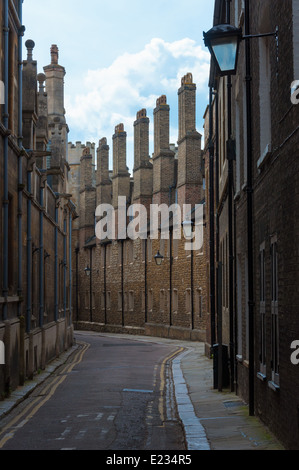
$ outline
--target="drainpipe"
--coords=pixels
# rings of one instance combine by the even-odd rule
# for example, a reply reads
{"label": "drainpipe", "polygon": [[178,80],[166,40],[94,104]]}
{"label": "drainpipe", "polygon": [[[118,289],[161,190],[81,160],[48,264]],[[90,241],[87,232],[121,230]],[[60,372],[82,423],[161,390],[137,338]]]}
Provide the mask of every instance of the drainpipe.
{"label": "drainpipe", "polygon": [[[233,169],[234,153],[232,147],[232,80],[230,74],[227,78],[227,103],[228,109],[227,113],[228,117],[228,137],[227,148],[228,170],[228,227],[229,249],[229,317],[230,339],[230,381],[231,391],[234,391],[235,369],[234,333],[234,265],[233,242]],[[226,0],[226,18],[227,24],[230,24],[230,4],[231,0]]]}
{"label": "drainpipe", "polygon": [[169,244],[170,250],[169,257],[170,255],[170,263],[169,282],[170,287],[169,304],[169,325],[171,328],[172,324],[172,277],[173,257],[173,227],[171,227],[170,230]]}
{"label": "drainpipe", "polygon": [[32,235],[31,228],[32,206],[32,199],[31,190],[32,192],[31,183],[31,172],[27,171],[27,190],[29,194],[27,202],[27,304],[26,327],[26,332],[29,333],[31,328],[32,299]]}
{"label": "drainpipe", "polygon": [[[22,257],[22,209],[23,189],[22,162],[22,151],[18,158],[18,294],[19,298],[18,307],[18,317],[22,316],[21,315],[21,308],[22,286]],[[18,81],[19,85],[18,102],[18,144],[20,151],[22,148],[22,90],[23,86],[22,75],[22,38],[24,34],[25,28],[22,26],[20,26],[18,33]],[[20,25],[22,24],[22,6],[23,0],[19,0],[18,4],[18,8]]]}
{"label": "drainpipe", "polygon": [[67,265],[66,261],[67,251],[67,240],[66,236],[67,230],[67,222],[65,217],[64,222],[64,229],[63,248],[63,300],[64,314],[64,318],[66,318],[66,283]]}
{"label": "drainpipe", "polygon": [[213,124],[212,101],[212,88],[210,85],[209,94],[209,190],[210,208],[209,212],[210,222],[210,292],[211,336],[211,349],[213,352],[213,348],[216,341],[215,326],[215,248],[214,207],[214,156],[213,133]]}
{"label": "drainpipe", "polygon": [[222,264],[219,258],[220,253],[219,252],[220,239],[219,218],[219,96],[217,91],[214,91],[215,99],[215,114],[216,112],[215,121],[215,168],[216,178],[215,182],[216,214],[216,283],[217,309],[217,335],[219,348],[218,363],[218,391],[222,392],[223,384],[223,378],[222,341]]}
{"label": "drainpipe", "polygon": [[[246,69],[246,96],[247,118],[247,222],[248,244],[248,295],[249,317],[249,412],[250,416],[254,416],[254,302],[253,279],[253,198],[252,175],[252,114],[251,77],[251,58],[250,38],[245,38],[245,45]],[[250,36],[250,5],[248,0],[245,0],[245,35]]]}
{"label": "drainpipe", "polygon": [[122,327],[126,326],[125,325],[124,312],[124,241],[122,238],[121,243],[121,258],[122,256],[121,263],[121,283],[122,301]]}
{"label": "drainpipe", "polygon": [[43,327],[44,304],[44,232],[44,216],[43,212],[44,196],[44,190],[42,186],[40,189],[40,203],[41,207],[40,216],[40,238],[39,245],[40,243],[39,258],[39,285],[40,297],[39,318],[39,323],[40,327]]}
{"label": "drainpipe", "polygon": [[105,317],[104,322],[105,320],[105,326],[107,323],[107,245],[105,242],[104,247],[104,313]]}
{"label": "drainpipe", "polygon": [[55,254],[54,261],[54,319],[57,323],[58,319],[58,207],[56,202],[55,209],[55,225],[54,246],[54,250]]}
{"label": "drainpipe", "polygon": [[92,275],[93,270],[92,257],[92,247],[90,247],[90,323],[94,322],[93,321],[92,310],[92,282],[93,284]]}
{"label": "drainpipe", "polygon": [[144,284],[145,292],[145,324],[146,324],[148,319],[147,304],[148,303],[147,298],[147,239],[144,240],[145,248],[145,280]]}
{"label": "drainpipe", "polygon": [[193,265],[194,259],[194,252],[192,248],[191,251],[191,329],[194,330],[194,286],[193,288],[194,280],[193,282],[194,276],[194,269]]}
{"label": "drainpipe", "polygon": [[69,215],[69,323],[71,326],[72,322],[72,214],[70,210]]}
{"label": "drainpipe", "polygon": [[79,317],[79,309],[78,296],[79,294],[78,289],[79,285],[78,280],[78,264],[79,248],[76,248],[75,252],[76,254],[76,320],[78,325]]}
{"label": "drainpipe", "polygon": [[8,0],[4,0],[4,25],[3,29],[4,33],[4,77],[5,97],[3,123],[6,130],[6,133],[3,139],[4,165],[3,172],[3,297],[5,298],[5,302],[3,306],[3,321],[7,320],[7,304],[6,300],[8,295],[8,236],[9,238],[8,229],[8,203],[9,205],[8,196],[8,120],[9,116],[8,101],[8,93],[9,79],[8,75],[9,59],[9,33],[8,10]]}

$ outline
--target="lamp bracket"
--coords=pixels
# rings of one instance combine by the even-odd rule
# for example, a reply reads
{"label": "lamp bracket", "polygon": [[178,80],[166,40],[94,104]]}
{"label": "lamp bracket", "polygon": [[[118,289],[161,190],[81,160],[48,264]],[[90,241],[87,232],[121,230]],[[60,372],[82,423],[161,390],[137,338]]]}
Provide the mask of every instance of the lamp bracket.
{"label": "lamp bracket", "polygon": [[243,41],[245,39],[257,38],[266,37],[275,36],[277,39],[279,31],[278,26],[275,31],[275,32],[268,33],[264,33],[252,35],[246,35],[242,36]]}

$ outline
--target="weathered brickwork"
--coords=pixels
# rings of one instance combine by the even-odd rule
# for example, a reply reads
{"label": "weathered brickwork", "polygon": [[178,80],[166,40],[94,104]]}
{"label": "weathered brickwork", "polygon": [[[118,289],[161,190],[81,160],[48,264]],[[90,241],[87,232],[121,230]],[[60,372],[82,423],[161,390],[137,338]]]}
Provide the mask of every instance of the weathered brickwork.
{"label": "weathered brickwork", "polygon": [[[14,9],[9,1],[9,16],[5,16],[4,1],[0,6],[0,27],[5,33],[0,36],[1,66],[1,78],[8,93],[8,101],[1,106],[0,133],[0,176],[1,184],[0,227],[0,286],[0,340],[5,343],[5,365],[0,365],[0,397],[4,397],[40,370],[73,343],[73,327],[71,319],[70,299],[72,282],[70,278],[70,230],[75,213],[74,206],[67,193],[68,164],[65,150],[68,130],[65,120],[63,102],[63,79],[66,71],[58,63],[58,47],[52,47],[52,62],[45,70],[45,74],[37,74],[37,64],[33,57],[35,43],[30,40],[26,41],[27,57],[23,62],[20,58],[21,48],[17,33],[23,31],[19,19],[19,2],[14,1]],[[8,42],[9,57],[5,53],[5,41]],[[9,81],[5,81],[5,69],[9,71]],[[22,72],[22,90],[18,80]]]}
{"label": "weathered brickwork", "polygon": [[[218,192],[219,200],[215,207],[219,227],[215,233],[219,252],[214,261],[222,263],[222,295],[217,304],[221,309],[222,342],[230,347],[230,364],[234,365],[234,388],[245,401],[253,400],[254,413],[264,421],[288,449],[298,449],[299,436],[298,367],[291,362],[291,343],[299,338],[298,295],[298,240],[299,226],[296,214],[298,207],[298,158],[299,138],[298,129],[299,107],[291,102],[291,83],[298,78],[295,74],[298,69],[298,54],[293,40],[298,34],[298,4],[291,0],[279,1],[258,0],[254,2],[231,2],[231,23],[244,29],[248,12],[250,34],[274,34],[250,40],[251,58],[251,92],[252,162],[252,188],[248,187],[247,171],[248,153],[248,128],[246,92],[245,41],[240,44],[237,75],[232,78],[232,137],[236,144],[236,157],[233,167],[234,181],[233,190],[233,249],[234,269],[233,280],[229,275],[229,235],[228,164],[226,150],[228,115],[227,110],[227,78],[216,78],[211,72],[211,81],[215,92],[212,108],[217,120],[214,124],[213,137],[215,148],[215,166],[219,162],[219,168],[215,175],[215,200]],[[248,250],[248,199],[252,193],[253,201],[252,216],[253,238],[252,252]],[[215,5],[215,21],[226,22],[226,2],[216,0]],[[248,269],[250,258],[253,262],[253,306],[249,304],[249,289],[251,281]],[[229,291],[230,281],[233,281],[233,330],[230,329],[230,312]],[[209,119],[207,113],[205,125],[206,156],[208,151]],[[254,340],[253,354],[254,364],[250,361],[251,334]],[[250,392],[251,380],[249,375],[253,366],[253,396]],[[253,331],[250,331],[250,318],[253,314]],[[206,158],[206,176],[210,167]],[[277,27],[278,37],[274,35]],[[208,225],[210,221],[207,209]]]}
{"label": "weathered brickwork", "polygon": [[[127,331],[143,334],[206,341],[206,246],[192,253],[184,249],[186,241],[182,235],[180,240],[172,239],[173,221],[170,216],[170,239],[152,239],[146,222],[139,228],[143,235],[134,241],[126,237],[122,240],[102,241],[96,238],[94,233],[87,237],[81,222],[77,241],[79,249],[77,275],[80,280],[78,284],[79,294],[77,313],[77,327],[113,331]],[[147,210],[147,221],[149,225],[151,204],[165,204],[167,208],[180,199],[180,205],[189,204],[193,207],[204,202],[202,167],[201,135],[196,131],[195,117],[196,89],[192,76],[188,74],[182,80],[183,87],[179,89],[180,111],[179,120],[182,132],[177,148],[169,143],[169,108],[165,94],[157,100],[154,112],[154,152],[151,159],[149,152],[149,118],[145,109],[138,111],[134,125],[134,160],[133,177],[129,174],[126,162],[126,133],[122,124],[116,126],[113,138],[113,172],[108,170],[109,150],[106,138],[101,139],[97,150],[98,164],[95,177],[97,182],[97,198],[92,215],[99,204],[113,204],[117,218],[121,210],[118,204],[118,196],[126,196],[127,204],[143,204]],[[86,205],[86,195],[80,192],[79,216],[83,221],[90,209]],[[86,189],[86,183],[91,181],[90,173],[86,175],[83,168],[80,172],[81,183]],[[165,258],[161,266],[156,266],[155,257],[158,252]],[[90,268],[92,263],[91,278],[86,276],[86,268]],[[118,223],[116,219],[116,235],[118,235]],[[126,223],[132,222],[129,216]]]}

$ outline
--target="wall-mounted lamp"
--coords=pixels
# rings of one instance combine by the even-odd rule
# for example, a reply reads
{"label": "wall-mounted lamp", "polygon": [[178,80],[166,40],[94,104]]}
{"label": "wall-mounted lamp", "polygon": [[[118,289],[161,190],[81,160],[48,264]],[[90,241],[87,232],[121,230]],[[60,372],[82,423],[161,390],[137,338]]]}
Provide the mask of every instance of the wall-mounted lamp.
{"label": "wall-mounted lamp", "polygon": [[91,268],[90,270],[89,266],[87,266],[84,271],[85,271],[86,276],[89,277],[91,274]]}
{"label": "wall-mounted lamp", "polygon": [[216,25],[206,33],[204,33],[204,40],[206,47],[208,47],[213,58],[216,66],[221,76],[236,74],[239,45],[242,40],[242,29],[228,24]]}
{"label": "wall-mounted lamp", "polygon": [[164,257],[160,254],[159,250],[157,254],[155,257],[155,261],[157,266],[161,266],[164,260]]}
{"label": "wall-mounted lamp", "polygon": [[194,223],[192,220],[187,220],[183,222],[182,221],[182,225],[185,239],[189,240],[192,239]]}

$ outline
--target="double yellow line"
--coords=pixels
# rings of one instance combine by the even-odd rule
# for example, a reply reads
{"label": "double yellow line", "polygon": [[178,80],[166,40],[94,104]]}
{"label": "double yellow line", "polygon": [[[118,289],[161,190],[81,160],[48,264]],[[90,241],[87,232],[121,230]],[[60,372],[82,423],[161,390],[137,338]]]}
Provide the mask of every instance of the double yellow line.
{"label": "double yellow line", "polygon": [[9,440],[14,437],[15,433],[27,423],[38,411],[54,394],[58,387],[63,383],[67,376],[73,369],[77,365],[81,362],[85,353],[91,345],[86,343],[78,342],[83,347],[76,354],[73,359],[72,363],[65,366],[57,377],[48,385],[42,390],[42,395],[37,397],[28,405],[24,409],[24,410],[8,423],[0,432],[0,438],[3,436],[0,442],[0,449],[2,449],[7,442]]}
{"label": "double yellow line", "polygon": [[159,406],[159,410],[160,418],[162,422],[162,426],[160,427],[164,427],[165,418],[165,414],[164,397],[165,393],[164,392],[166,384],[166,380],[165,369],[167,363],[176,356],[180,354],[184,351],[184,348],[182,347],[164,359],[161,366],[160,373],[160,389]]}

